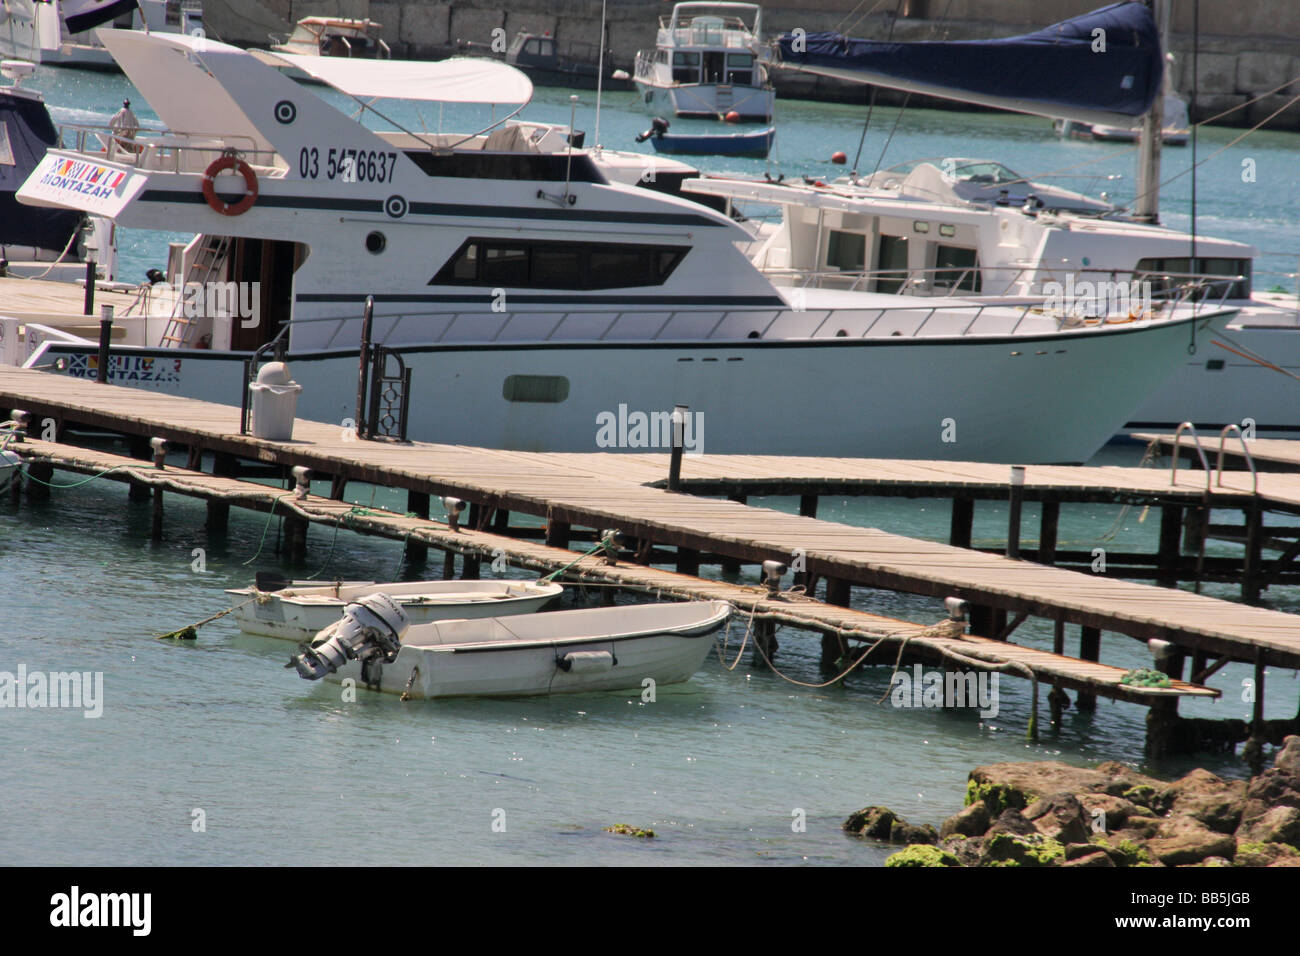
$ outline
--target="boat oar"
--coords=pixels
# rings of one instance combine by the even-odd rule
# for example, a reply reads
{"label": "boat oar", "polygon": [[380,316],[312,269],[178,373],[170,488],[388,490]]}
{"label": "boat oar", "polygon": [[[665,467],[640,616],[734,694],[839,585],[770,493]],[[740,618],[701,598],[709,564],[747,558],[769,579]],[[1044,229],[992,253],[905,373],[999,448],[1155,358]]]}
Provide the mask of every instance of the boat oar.
{"label": "boat oar", "polygon": [[158,640],[193,640],[197,638],[197,628],[217,620],[256,601],[258,597],[253,597],[241,603],[207,618],[172,632],[154,636]]}

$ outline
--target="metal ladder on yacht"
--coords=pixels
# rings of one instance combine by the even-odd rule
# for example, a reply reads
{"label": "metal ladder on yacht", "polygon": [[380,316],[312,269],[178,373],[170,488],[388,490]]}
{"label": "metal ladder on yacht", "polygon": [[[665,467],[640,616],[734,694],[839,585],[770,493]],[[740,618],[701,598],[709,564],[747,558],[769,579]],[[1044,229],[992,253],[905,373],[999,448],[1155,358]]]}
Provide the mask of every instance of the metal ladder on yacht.
{"label": "metal ladder on yacht", "polygon": [[205,289],[229,255],[231,240],[230,236],[215,236],[209,235],[204,237],[186,274],[184,282],[176,292],[178,296],[160,339],[160,346],[182,348],[190,346],[199,323],[199,318],[184,315],[185,291],[193,283],[199,283]]}

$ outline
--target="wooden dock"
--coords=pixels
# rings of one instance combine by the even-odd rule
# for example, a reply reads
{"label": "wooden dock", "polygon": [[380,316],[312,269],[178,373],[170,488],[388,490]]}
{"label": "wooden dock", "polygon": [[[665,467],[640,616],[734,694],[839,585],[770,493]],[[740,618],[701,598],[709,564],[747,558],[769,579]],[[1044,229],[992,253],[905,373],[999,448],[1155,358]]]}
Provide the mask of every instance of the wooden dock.
{"label": "wooden dock", "polygon": [[[1259,691],[1252,734],[1266,740],[1283,731],[1262,720],[1262,679],[1265,666],[1300,669],[1300,621],[1293,615],[1231,603],[1175,589],[1148,586],[817,519],[651,487],[667,473],[667,455],[538,454],[423,443],[361,442],[335,425],[299,420],[293,442],[270,442],[238,434],[238,409],[139,390],[13,369],[0,369],[0,404],[28,411],[35,437],[47,417],[62,440],[49,446],[29,445],[39,464],[89,472],[115,457],[66,445],[68,426],[90,426],[142,441],[155,436],[189,449],[188,469],[159,471],[171,482],[198,482],[194,493],[219,509],[230,502],[264,511],[287,492],[239,480],[240,461],[311,469],[316,478],[331,478],[331,495],[290,506],[304,536],[307,522],[335,523],[350,507],[342,501],[348,481],[407,489],[410,518],[394,514],[370,516],[362,529],[392,537],[413,536],[428,544],[481,558],[501,547],[517,564],[553,568],[576,557],[567,547],[582,529],[621,531],[635,567],[616,566],[626,586],[680,596],[719,596],[736,585],[698,578],[700,561],[708,555],[734,564],[802,560],[808,582],[825,581],[826,602],[788,596],[769,605],[729,590],[734,604],[824,634],[823,660],[843,660],[847,638],[901,640],[911,626],[847,609],[852,586],[883,588],[938,597],[959,596],[981,609],[1016,617],[990,634],[986,615],[978,642],[958,637],[962,650],[931,648],[942,658],[963,654],[1007,667],[1026,666],[1036,677],[1079,690],[1082,707],[1098,692],[1133,700],[1133,688],[1118,690],[1116,670],[1096,671],[1102,630],[1171,643],[1160,668],[1180,681],[1187,656],[1193,657],[1191,684],[1199,685],[1230,660],[1254,664]],[[723,471],[749,481],[789,480],[789,475],[825,480],[913,483],[934,494],[941,481],[991,489],[1008,478],[1006,466],[970,466],[959,463],[879,463],[882,473],[866,478],[862,462],[730,456],[686,460],[682,480],[716,480]],[[1156,494],[1159,474],[1121,475],[1070,476],[1081,469],[1029,468],[1025,480],[1103,492]],[[1006,640],[1029,615],[1052,619],[1057,630],[1053,653],[1024,648]],[[430,497],[446,494],[472,503],[460,534],[427,520]],[[545,543],[526,543],[510,534],[509,512],[546,519]],[[1080,659],[1065,657],[1065,624],[1080,626]],[[201,471],[206,454],[213,455],[213,475]],[[648,566],[674,562],[677,573]],[[918,648],[943,636],[932,630]],[[1180,684],[1181,693],[1203,693]]]}

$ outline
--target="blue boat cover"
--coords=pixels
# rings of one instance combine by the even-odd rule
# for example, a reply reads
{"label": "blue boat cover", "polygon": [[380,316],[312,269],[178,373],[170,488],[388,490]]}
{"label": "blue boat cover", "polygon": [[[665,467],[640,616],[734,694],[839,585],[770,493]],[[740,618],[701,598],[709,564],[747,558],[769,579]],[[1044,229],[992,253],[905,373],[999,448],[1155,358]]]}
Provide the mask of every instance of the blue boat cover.
{"label": "blue boat cover", "polygon": [[4,256],[6,245],[29,246],[57,252],[63,249],[82,221],[82,212],[34,207],[19,204],[15,194],[45,155],[46,149],[57,144],[57,131],[43,101],[0,89],[0,223],[0,257]]}
{"label": "blue boat cover", "polygon": [[[1068,115],[1072,110],[1101,111],[1134,118],[1148,111],[1161,89],[1164,62],[1159,43],[1159,31],[1147,6],[1138,2],[1123,1],[1026,35],[994,40],[895,42],[847,38],[837,33],[786,34],[778,40],[783,63],[816,72],[818,67],[833,68],[836,76],[857,71],[940,89],[928,91],[953,98],[997,99],[1060,108],[1046,112]],[[1104,36],[1104,52],[1094,50]],[[865,74],[864,82],[875,82]]]}

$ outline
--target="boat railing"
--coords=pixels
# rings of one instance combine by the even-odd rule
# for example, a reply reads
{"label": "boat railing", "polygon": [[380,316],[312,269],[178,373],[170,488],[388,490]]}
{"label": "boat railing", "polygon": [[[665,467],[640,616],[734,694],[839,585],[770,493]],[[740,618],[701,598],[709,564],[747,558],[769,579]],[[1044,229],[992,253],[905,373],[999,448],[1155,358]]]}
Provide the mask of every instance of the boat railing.
{"label": "boat railing", "polygon": [[[720,311],[707,329],[693,324],[689,340],[717,342],[720,333],[729,327],[737,338],[768,339],[779,322],[788,326],[775,333],[785,339],[851,338],[944,336],[959,337],[989,336],[1000,338],[1015,334],[1028,320],[1040,320],[1042,333],[1112,329],[1115,323],[1072,323],[1043,310],[1040,298],[1025,301],[1002,301],[983,304],[943,304],[907,306],[818,307],[796,302],[784,307]],[[544,313],[549,330],[539,332],[537,326],[542,313],[532,310],[495,314],[501,324],[483,340],[494,343],[519,340],[564,341],[560,331],[571,318],[583,322],[587,329],[579,340],[599,342],[625,338],[628,319],[642,328],[652,324],[641,337],[647,341],[679,341],[681,323],[700,315],[699,310],[645,310],[610,312],[595,310],[567,310]],[[482,325],[485,315],[480,311],[418,311],[374,316],[375,341],[394,346],[414,342],[438,342],[450,330]],[[340,342],[352,347],[357,331],[349,323],[360,320],[354,315],[339,315],[292,319],[290,325],[302,328],[333,325],[332,331],[309,332],[310,343],[297,338],[295,348],[334,348]],[[846,313],[867,324],[853,333],[842,327],[831,333],[829,323],[846,323]],[[806,325],[796,331],[788,328],[792,314],[806,316]],[[939,316],[949,320],[948,327],[928,330]],[[518,338],[510,333],[515,322],[529,331]],[[1174,303],[1168,314],[1177,318],[1180,303]],[[982,319],[988,328],[976,330]]]}
{"label": "boat railing", "polygon": [[1235,431],[1241,444],[1243,457],[1252,475],[1252,495],[1258,495],[1258,473],[1243,432],[1240,426],[1234,423],[1230,423],[1221,429],[1216,471],[1216,486],[1223,487],[1223,470],[1225,447],[1226,440],[1229,433]]}
{"label": "boat railing", "polygon": [[1185,431],[1189,432],[1194,443],[1194,448],[1200,460],[1206,476],[1206,491],[1210,491],[1211,473],[1206,456],[1193,423],[1189,421],[1185,421],[1178,426],[1174,434],[1170,485],[1175,485],[1180,455],[1181,434]]}
{"label": "boat railing", "polygon": [[[1015,266],[941,266],[919,269],[835,270],[805,270],[782,267],[764,267],[761,271],[771,279],[792,279],[792,286],[823,288],[828,285],[844,291],[880,291],[869,288],[874,281],[887,283],[900,294],[945,298],[969,295],[1052,295],[1046,287],[1050,282],[1059,285],[1058,294],[1067,290],[1067,278],[1083,276],[1094,285],[1090,295],[1074,294],[1078,302],[1065,307],[1067,313],[1106,317],[1110,311],[1097,313],[1097,308],[1112,305],[1130,317],[1146,300],[1148,290],[1138,288],[1135,302],[1131,283],[1158,279],[1158,287],[1149,290],[1151,302],[1162,302],[1172,298],[1206,301],[1219,292],[1214,308],[1222,308],[1234,287],[1246,277],[1189,273],[1152,273],[1144,271],[1087,267],[1079,269],[1040,263]],[[996,281],[1001,291],[992,293],[986,288],[973,288],[978,278],[982,287]],[[1095,288],[1098,280],[1111,283],[1105,294]],[[1087,303],[1094,305],[1092,313],[1078,307]],[[1125,295],[1109,295],[1112,290]]]}
{"label": "boat railing", "polygon": [[59,147],[117,163],[134,166],[141,170],[178,173],[203,171],[212,161],[233,148],[254,167],[264,170],[276,169],[278,156],[275,150],[260,148],[253,137],[242,134],[143,129],[133,137],[124,136],[108,125],[94,124],[62,124],[59,128]]}

